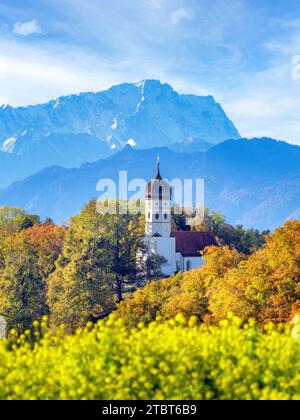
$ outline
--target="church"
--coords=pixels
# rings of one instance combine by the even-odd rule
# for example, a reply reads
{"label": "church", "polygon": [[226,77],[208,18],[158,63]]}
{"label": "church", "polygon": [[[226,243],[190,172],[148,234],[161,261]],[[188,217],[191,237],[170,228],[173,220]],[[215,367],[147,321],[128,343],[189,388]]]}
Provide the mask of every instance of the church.
{"label": "church", "polygon": [[146,236],[148,251],[148,255],[155,254],[163,257],[166,261],[162,268],[162,274],[166,276],[199,268],[203,265],[204,261],[200,254],[207,246],[217,246],[216,238],[212,232],[176,231],[172,229],[172,215],[171,211],[172,205],[172,190],[169,183],[161,176],[160,167],[160,161],[158,157],[157,176],[148,183],[145,194],[145,214]]}

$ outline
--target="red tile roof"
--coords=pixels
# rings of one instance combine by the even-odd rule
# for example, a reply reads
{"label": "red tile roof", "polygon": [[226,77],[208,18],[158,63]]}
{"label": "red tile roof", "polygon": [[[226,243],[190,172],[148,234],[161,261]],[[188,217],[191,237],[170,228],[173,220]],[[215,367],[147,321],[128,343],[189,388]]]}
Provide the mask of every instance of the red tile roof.
{"label": "red tile roof", "polygon": [[218,246],[215,236],[212,232],[191,232],[181,231],[179,232],[173,232],[172,236],[176,238],[176,252],[181,253],[185,257],[195,257],[199,256],[199,253],[209,246]]}

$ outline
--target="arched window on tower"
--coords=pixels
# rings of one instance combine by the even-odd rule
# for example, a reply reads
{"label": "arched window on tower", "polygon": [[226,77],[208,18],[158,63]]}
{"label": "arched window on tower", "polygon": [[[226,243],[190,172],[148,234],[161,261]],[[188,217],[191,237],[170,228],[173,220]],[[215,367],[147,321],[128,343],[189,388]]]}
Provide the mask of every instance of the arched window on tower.
{"label": "arched window on tower", "polygon": [[162,201],[163,197],[163,188],[161,185],[159,188],[159,200]]}

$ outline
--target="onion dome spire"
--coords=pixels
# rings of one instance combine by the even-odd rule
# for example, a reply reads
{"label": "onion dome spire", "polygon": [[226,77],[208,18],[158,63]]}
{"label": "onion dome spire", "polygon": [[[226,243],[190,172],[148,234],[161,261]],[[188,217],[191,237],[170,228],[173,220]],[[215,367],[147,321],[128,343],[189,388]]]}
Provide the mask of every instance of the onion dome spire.
{"label": "onion dome spire", "polygon": [[162,177],[160,173],[160,156],[158,156],[157,159],[157,172],[156,179],[160,181],[162,180]]}

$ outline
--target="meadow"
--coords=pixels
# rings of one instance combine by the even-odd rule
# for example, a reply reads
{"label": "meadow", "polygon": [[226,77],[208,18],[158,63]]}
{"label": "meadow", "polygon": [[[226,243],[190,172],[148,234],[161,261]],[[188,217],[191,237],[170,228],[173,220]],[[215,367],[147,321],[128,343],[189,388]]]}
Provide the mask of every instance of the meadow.
{"label": "meadow", "polygon": [[64,335],[62,330],[55,334],[43,331],[46,327],[46,319],[42,326],[36,323],[34,328],[35,344],[32,343],[32,332],[26,331],[20,338],[13,330],[8,340],[0,341],[0,398],[10,400],[178,400],[300,400],[300,356],[299,323],[292,328],[292,324],[276,326],[270,323],[262,329],[252,320],[244,323],[238,318],[232,315],[215,326],[199,325],[195,317],[187,321],[179,314],[175,319],[163,323],[159,321],[151,323],[147,326],[140,324],[136,329],[128,329],[122,321],[112,316],[109,320],[101,321],[96,325],[89,324],[83,329],[78,330],[75,335]]}

